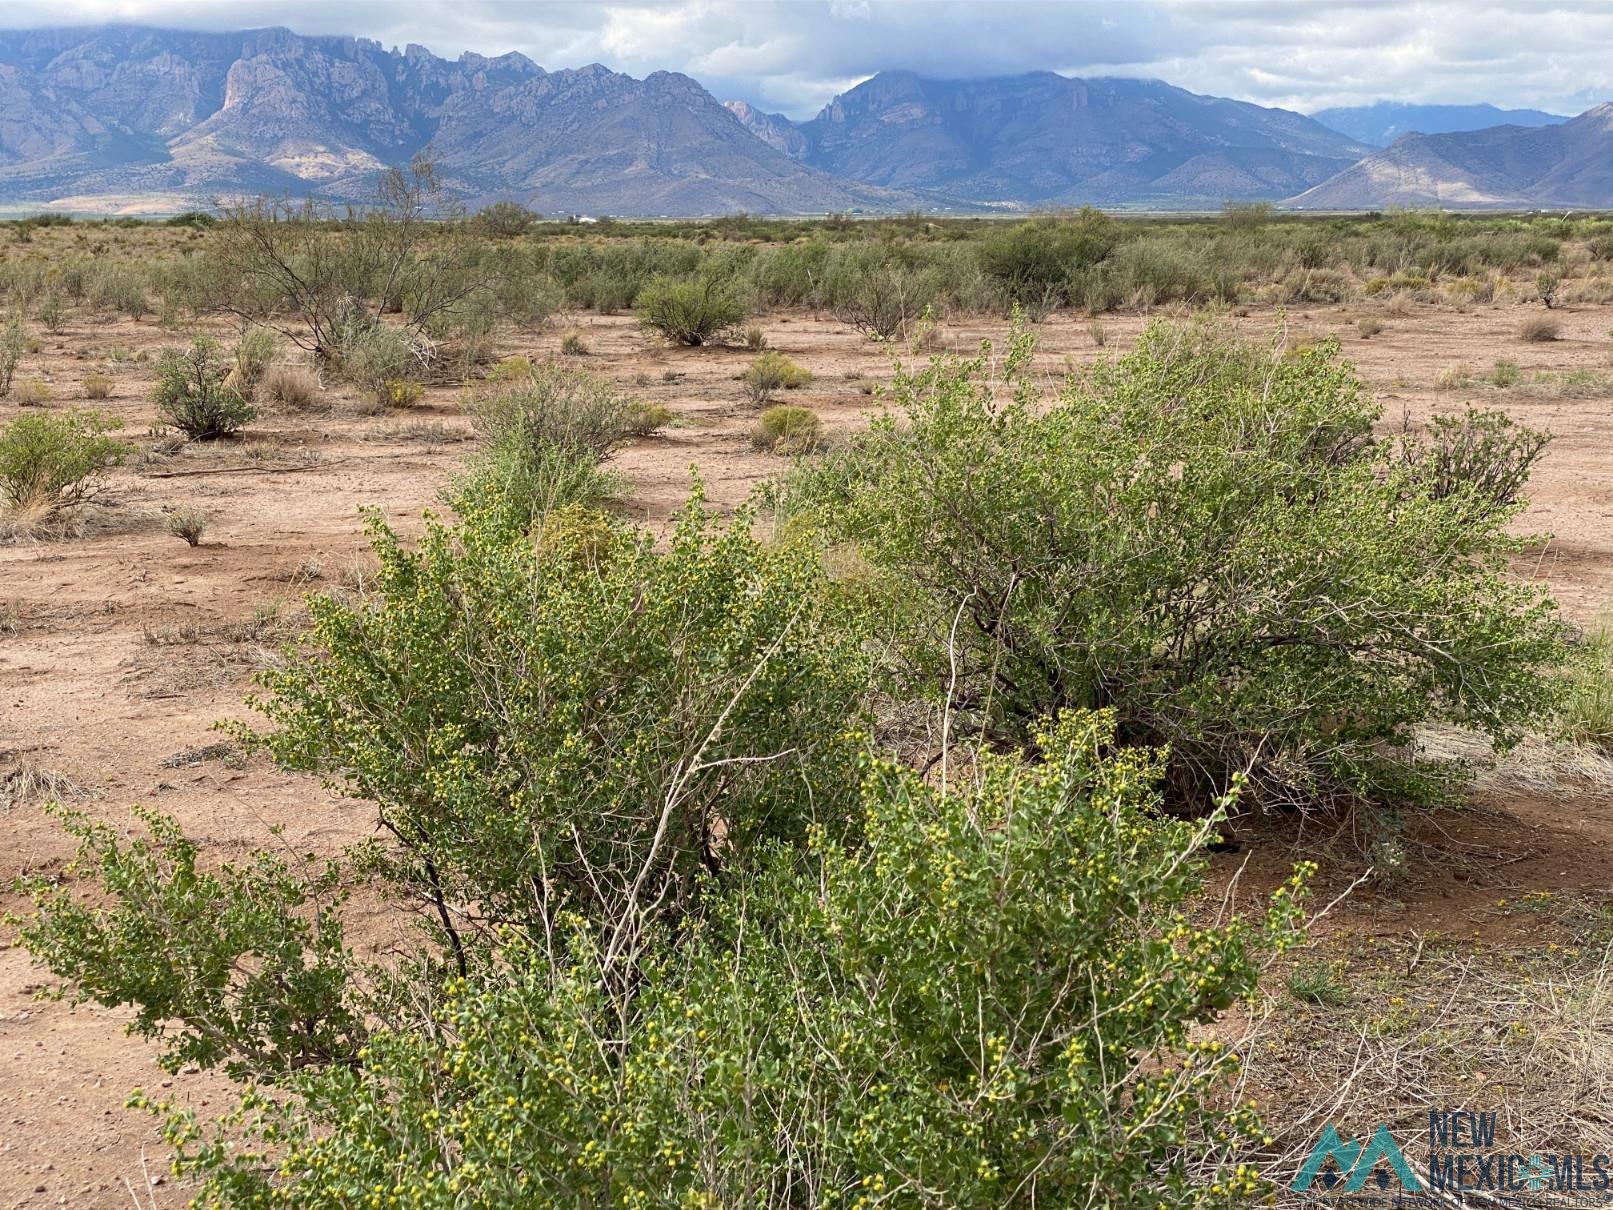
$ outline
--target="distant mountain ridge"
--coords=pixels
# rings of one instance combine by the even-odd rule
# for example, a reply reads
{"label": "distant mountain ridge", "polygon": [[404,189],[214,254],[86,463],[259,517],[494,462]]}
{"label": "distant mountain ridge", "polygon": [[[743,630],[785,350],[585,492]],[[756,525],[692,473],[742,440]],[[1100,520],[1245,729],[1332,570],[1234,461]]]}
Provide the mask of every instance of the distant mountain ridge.
{"label": "distant mountain ridge", "polygon": [[1613,103],[1605,103],[1561,124],[1533,128],[1505,125],[1469,132],[1432,135],[1410,134],[1291,200],[1294,205],[1318,209],[1380,209],[1388,207],[1515,208],[1550,206],[1601,208],[1613,205]]}
{"label": "distant mountain ridge", "polygon": [[281,191],[353,199],[369,196],[378,171],[428,147],[447,186],[472,203],[498,197],[531,198],[547,210],[640,214],[893,209],[915,199],[835,178],[803,166],[755,137],[696,82],[678,73],[658,72],[641,81],[596,65],[549,73],[520,54],[444,60],[413,44],[400,54],[367,39],[300,36],[282,29],[208,35],[113,25],[101,28],[0,33],[0,196],[15,199],[171,197],[202,201],[222,195]]}
{"label": "distant mountain ridge", "polygon": [[[839,176],[957,203],[1004,202],[1028,205],[1151,203],[1164,205],[1217,204],[1227,198],[1278,197],[1320,182],[1360,157],[1368,148],[1297,113],[1191,93],[1157,80],[1069,78],[1048,72],[966,81],[934,80],[904,71],[886,71],[833,99],[815,118],[797,127],[805,142],[797,154],[805,164]],[[778,116],[751,113],[747,125],[764,137],[778,137]]]}
{"label": "distant mountain ridge", "polygon": [[[1373,208],[1389,205],[1613,205],[1613,142],[1597,111],[1554,126],[1495,126],[1472,134],[1410,135],[1383,149],[1297,113],[1193,93],[1156,80],[1069,78],[1046,71],[974,80],[937,80],[906,71],[883,71],[835,98],[812,120],[798,123],[738,100],[722,104],[689,76],[660,70],[640,80],[598,65],[548,71],[518,53],[441,59],[419,45],[399,51],[360,37],[304,37],[280,28],[204,34],[111,24],[94,28],[0,31],[0,201],[103,211],[169,212],[258,193],[366,200],[380,172],[426,150],[450,193],[470,205],[511,198],[547,212],[634,216],[763,213],[886,212],[911,208],[1013,211],[1083,205],[1214,208],[1226,200],[1291,200],[1306,207]],[[1375,107],[1368,135],[1444,107]]]}
{"label": "distant mountain ridge", "polygon": [[1310,115],[1315,121],[1369,146],[1385,147],[1406,133],[1439,134],[1473,131],[1500,125],[1535,127],[1558,124],[1567,121],[1567,117],[1533,109],[1502,109],[1488,103],[1473,105],[1423,105],[1381,101],[1368,106],[1324,109]]}

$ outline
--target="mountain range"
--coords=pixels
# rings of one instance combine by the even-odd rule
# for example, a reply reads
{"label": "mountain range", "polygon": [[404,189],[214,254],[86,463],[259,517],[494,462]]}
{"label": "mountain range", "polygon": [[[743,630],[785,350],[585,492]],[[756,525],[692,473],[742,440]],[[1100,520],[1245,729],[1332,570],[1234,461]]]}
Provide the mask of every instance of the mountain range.
{"label": "mountain range", "polygon": [[[1228,199],[1283,199],[1311,207],[1372,208],[1392,204],[1499,205],[1613,203],[1613,138],[1599,109],[1568,122],[1534,111],[1493,113],[1516,123],[1460,134],[1441,133],[1490,116],[1461,107],[1374,107],[1303,114],[1192,93],[1155,80],[1069,78],[1048,72],[975,80],[933,80],[905,71],[884,71],[835,98],[810,121],[795,122],[738,100],[722,103],[685,74],[658,71],[641,80],[595,65],[549,72],[520,54],[443,59],[414,44],[400,52],[363,38],[304,37],[283,29],[212,33],[108,27],[0,32],[0,201],[102,211],[162,212],[263,192],[359,201],[372,194],[377,172],[427,150],[446,189],[470,206],[511,198],[545,212],[650,215],[870,212],[906,209],[1017,210],[1083,205],[1213,208]],[[1440,128],[1377,145],[1409,124]]]}
{"label": "mountain range", "polygon": [[1292,200],[1292,204],[1314,209],[1377,209],[1386,207],[1503,208],[1556,207],[1604,208],[1613,205],[1613,103],[1604,103],[1570,120],[1548,126],[1502,125],[1475,131],[1439,134],[1409,134]]}
{"label": "mountain range", "polygon": [[1564,116],[1533,109],[1502,109],[1489,104],[1467,105],[1424,105],[1382,101],[1369,106],[1324,109],[1311,114],[1316,121],[1361,143],[1376,147],[1385,147],[1407,133],[1438,134],[1474,131],[1498,125],[1537,127],[1561,123],[1567,120]]}

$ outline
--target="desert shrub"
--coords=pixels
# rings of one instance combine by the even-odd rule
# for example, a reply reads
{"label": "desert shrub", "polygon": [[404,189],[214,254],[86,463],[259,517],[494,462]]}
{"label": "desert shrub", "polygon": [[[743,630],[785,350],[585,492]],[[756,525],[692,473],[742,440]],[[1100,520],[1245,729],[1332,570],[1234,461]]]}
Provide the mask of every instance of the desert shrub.
{"label": "desert shrub", "polygon": [[1531,315],[1524,320],[1519,329],[1519,336],[1524,342],[1539,343],[1551,342],[1560,339],[1561,332],[1560,325],[1555,318],[1543,315]]}
{"label": "desert shrub", "polygon": [[1404,425],[1397,452],[1413,487],[1440,501],[1460,494],[1480,510],[1509,510],[1519,500],[1534,466],[1551,440],[1549,434],[1517,424],[1503,412],[1468,408],[1460,415],[1440,414],[1430,417],[1426,436],[1416,434]]}
{"label": "desert shrub", "polygon": [[29,378],[16,383],[12,395],[19,407],[41,407],[54,400],[54,392],[51,386],[46,380],[39,378]]}
{"label": "desert shrub", "polygon": [[1516,385],[1522,380],[1522,373],[1517,363],[1508,359],[1497,359],[1493,365],[1490,377],[1492,384],[1499,388],[1508,388]]}
{"label": "desert shrub", "polygon": [[168,510],[165,516],[165,528],[170,535],[184,539],[190,547],[195,547],[199,545],[211,519],[211,514],[206,510],[190,506],[181,506]]}
{"label": "desert shrub", "polygon": [[632,399],[627,406],[624,426],[627,433],[635,437],[651,437],[672,422],[673,414],[666,406]]}
{"label": "desert shrub", "polygon": [[768,341],[764,330],[758,325],[749,325],[741,335],[746,348],[752,351],[760,351],[766,348]]}
{"label": "desert shrub", "polygon": [[477,211],[472,220],[477,231],[492,238],[509,239],[525,235],[541,216],[527,206],[508,200],[494,203]]}
{"label": "desert shrub", "polygon": [[755,404],[765,404],[779,389],[796,389],[810,382],[812,378],[811,373],[780,352],[770,350],[760,354],[745,370],[742,380],[748,398]]}
{"label": "desert shrub", "polygon": [[919,315],[925,303],[910,275],[897,266],[875,265],[852,270],[834,283],[835,314],[841,321],[866,336],[883,340],[894,340],[905,328],[910,318]]}
{"label": "desert shrub", "polygon": [[1380,334],[1385,329],[1382,321],[1374,317],[1364,317],[1358,321],[1358,332],[1362,339],[1367,339]]}
{"label": "desert shrub", "polygon": [[471,407],[471,422],[490,443],[510,439],[534,448],[552,446],[573,457],[602,461],[631,433],[636,403],[606,378],[554,363],[528,364],[524,370],[517,368],[491,393],[476,400]]}
{"label": "desert shrub", "polygon": [[639,294],[636,303],[642,325],[676,344],[697,346],[722,339],[745,319],[745,307],[732,286],[710,277],[682,280],[660,277],[649,282]]}
{"label": "desert shrub", "polygon": [[1605,615],[1588,628],[1577,645],[1567,670],[1568,687],[1563,700],[1559,723],[1560,734],[1569,741],[1591,745],[1613,753],[1613,623]]}
{"label": "desert shrub", "polygon": [[460,315],[494,294],[502,274],[499,258],[485,255],[470,224],[433,221],[454,214],[429,160],[418,156],[408,167],[383,172],[373,204],[356,213],[339,214],[314,202],[259,200],[229,210],[209,240],[211,256],[186,262],[192,275],[211,274],[211,281],[179,281],[187,297],[201,295],[246,320],[275,326],[288,340],[314,353],[321,363],[332,356],[345,358],[354,333],[376,327],[384,314],[393,313],[411,345],[452,326]]}
{"label": "desert shrub", "polygon": [[85,375],[80,382],[86,398],[93,400],[105,400],[111,396],[113,387],[113,379],[108,375],[97,372],[92,372]]}
{"label": "desert shrub", "polygon": [[218,342],[211,337],[198,336],[188,350],[171,348],[163,350],[156,363],[157,384],[154,392],[159,418],[195,440],[209,440],[232,434],[256,415],[255,409],[236,387],[225,381],[231,367]]}
{"label": "desert shrub", "polygon": [[[414,552],[375,522],[374,545],[382,566],[367,603],[355,607],[316,597],[311,603],[310,655],[262,678],[268,694],[259,704],[275,728],[258,739],[281,762],[318,771],[374,801],[398,848],[386,859],[388,872],[432,904],[474,905],[475,913],[444,929],[491,936],[498,920],[552,930],[575,912],[626,945],[650,919],[674,920],[699,893],[702,871],[720,870],[771,839],[801,840],[813,822],[837,832],[848,825],[863,671],[855,634],[844,626],[809,549],[761,547],[742,522],[723,529],[691,505],[663,553],[650,540],[577,508],[548,514],[536,542],[476,523],[451,532],[434,523]],[[645,918],[623,918],[633,903],[649,905]],[[464,936],[441,938],[463,955]]]}
{"label": "desert shrub", "polygon": [[251,395],[271,365],[275,363],[281,351],[281,340],[277,333],[268,328],[253,326],[244,332],[234,352],[233,385],[244,395]]}
{"label": "desert shrub", "polygon": [[752,445],[757,449],[769,452],[792,455],[808,453],[816,449],[821,442],[821,420],[810,408],[790,405],[776,405],[766,409],[760,414],[752,432]]}
{"label": "desert shrub", "polygon": [[302,367],[283,363],[269,365],[258,386],[260,397],[281,408],[302,412],[322,410],[321,388],[317,375]]}
{"label": "desert shrub", "polygon": [[349,316],[351,322],[335,329],[325,357],[344,378],[356,385],[371,401],[385,407],[394,391],[393,384],[412,382],[422,365],[420,349],[405,329],[353,312]]}
{"label": "desert shrub", "polygon": [[120,427],[120,422],[97,412],[70,412],[19,417],[0,429],[0,503],[13,510],[53,512],[76,506],[93,496],[103,485],[105,472],[121,462],[127,450],[122,442],[108,435]]}
{"label": "desert shrub", "polygon": [[1117,240],[1113,221],[1095,211],[1086,211],[1076,220],[1041,220],[995,229],[982,240],[979,247],[980,266],[998,287],[1008,305],[1018,305],[1037,317],[1066,300],[1070,281],[1082,277],[1106,258]]}
{"label": "desert shrub", "polygon": [[0,330],[0,398],[10,394],[16,370],[27,348],[27,335],[25,327],[17,316],[12,315]]}
{"label": "desert shrub", "polygon": [[452,489],[450,498],[461,515],[477,517],[524,533],[547,514],[570,505],[598,506],[619,492],[619,481],[599,467],[628,438],[649,433],[665,422],[657,410],[627,396],[607,379],[552,363],[533,365],[520,358],[504,362],[494,391],[472,403],[472,422],[488,444]]}
{"label": "desert shrub", "polygon": [[[1302,803],[1424,797],[1438,790],[1440,770],[1419,764],[1410,746],[1414,728],[1436,720],[1473,726],[1504,747],[1550,707],[1564,635],[1545,589],[1511,579],[1506,558],[1526,545],[1503,528],[1518,508],[1499,506],[1485,481],[1436,497],[1419,469],[1399,464],[1397,444],[1372,438],[1373,407],[1332,341],[1283,357],[1210,324],[1178,329],[1156,321],[1129,355],[1099,362],[1046,407],[1023,374],[1029,338],[1017,333],[1006,367],[1016,383],[1013,402],[996,403],[984,360],[941,359],[922,373],[903,373],[891,388],[901,410],[823,465],[797,471],[798,499],[822,501],[825,521],[893,579],[901,599],[906,666],[935,692],[955,675],[954,708],[987,735],[1013,742],[1039,717],[1066,707],[1114,707],[1126,740],[1169,746],[1174,789],[1186,803],[1205,801],[1236,771],[1249,767],[1259,801]],[[949,662],[946,639],[955,623],[958,652]],[[928,600],[928,616],[916,617],[911,603]]]}
{"label": "desert shrub", "polygon": [[[1195,830],[1155,814],[1155,756],[1113,748],[1112,719],[1075,715],[1047,736],[1040,764],[987,757],[979,774],[942,788],[882,765],[868,775],[860,804],[866,843],[822,837],[808,850],[774,847],[711,889],[701,924],[661,932],[631,996],[616,991],[609,945],[574,932],[558,960],[512,938],[500,963],[451,982],[428,1024],[379,1028],[364,1039],[362,1064],[314,1063],[279,1096],[245,1096],[245,1139],[225,1147],[175,1113],[182,1168],[205,1182],[204,1200],[345,1205],[349,1189],[398,1189],[414,1205],[578,1205],[613,1199],[647,1205],[747,1206],[897,1204],[921,1186],[924,1205],[1102,1205],[1119,1209],[1246,1206],[1269,1191],[1235,1155],[1264,1137],[1252,1105],[1229,1096],[1238,1062],[1224,1045],[1193,1032],[1254,990],[1259,962],[1294,941],[1299,881],[1283,886],[1262,918],[1198,927],[1182,914],[1203,883]],[[352,1045],[350,1020],[308,993],[311,956],[280,962],[318,1013],[315,1039],[336,1055]],[[282,1036],[274,1053],[282,1066],[316,1048]],[[30,944],[52,959],[48,924],[34,924]],[[206,954],[236,948],[201,938]]]}
{"label": "desert shrub", "polygon": [[589,352],[589,348],[581,333],[573,331],[563,334],[560,344],[560,351],[563,356],[586,356]]}
{"label": "desert shrub", "polygon": [[570,508],[600,509],[623,492],[622,478],[601,467],[599,460],[548,444],[534,445],[515,433],[498,437],[470,459],[464,472],[453,480],[445,496],[459,514],[481,525],[513,533],[531,533],[549,516]]}
{"label": "desert shrub", "polygon": [[29,882],[38,912],[22,929],[23,940],[60,976],[72,980],[76,998],[137,1007],[130,1031],[165,1042],[162,1064],[172,1072],[187,1064],[224,1065],[232,1075],[282,1076],[310,1063],[354,1059],[363,1035],[362,1018],[347,1001],[347,969],[339,918],[341,895],[334,867],[304,879],[291,874],[278,854],[259,850],[242,864],[226,863],[214,873],[198,870],[198,851],[171,819],[136,808],[149,833],[123,844],[116,830],[69,808],[53,807],[78,845],[77,863],[113,893],[107,905],[77,902],[62,881],[40,877]]}
{"label": "desert shrub", "polygon": [[1587,249],[1592,259],[1598,261],[1613,261],[1613,233],[1594,237],[1587,241]]}
{"label": "desert shrub", "polygon": [[65,330],[67,319],[67,310],[65,301],[60,293],[51,289],[42,299],[37,310],[36,317],[48,333],[58,334]]}

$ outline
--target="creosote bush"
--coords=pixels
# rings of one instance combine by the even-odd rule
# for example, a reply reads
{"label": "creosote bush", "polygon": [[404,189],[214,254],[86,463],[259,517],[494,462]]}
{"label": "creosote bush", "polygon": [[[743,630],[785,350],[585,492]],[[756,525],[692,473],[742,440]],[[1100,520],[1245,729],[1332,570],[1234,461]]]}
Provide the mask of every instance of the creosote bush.
{"label": "creosote bush", "polygon": [[156,367],[157,384],[154,392],[159,418],[195,440],[210,440],[230,435],[256,416],[256,411],[237,387],[226,379],[232,372],[231,364],[216,339],[199,335],[188,350],[171,348],[161,351]]}
{"label": "creosote bush", "polygon": [[891,389],[898,408],[825,464],[797,471],[796,503],[817,501],[823,521],[887,576],[901,608],[890,639],[915,690],[951,687],[957,720],[1000,742],[1018,743],[1037,719],[1064,708],[1114,708],[1124,741],[1169,747],[1173,793],[1188,805],[1209,800],[1236,770],[1250,769],[1254,802],[1301,805],[1430,799],[1455,772],[1416,759],[1415,729],[1436,720],[1474,728],[1504,748],[1551,708],[1566,633],[1545,590],[1512,577],[1506,560],[1529,543],[1505,532],[1540,439],[1493,416],[1456,422],[1467,436],[1434,441],[1452,452],[1403,461],[1399,442],[1372,436],[1377,413],[1331,340],[1285,356],[1209,323],[1179,328],[1155,321],[1129,355],[1100,361],[1048,403],[1025,376],[1031,339],[1017,332],[1005,363],[1014,398],[999,404],[984,360],[940,359],[923,371],[901,373]]}
{"label": "creosote bush", "polygon": [[101,489],[105,472],[120,463],[127,452],[124,443],[108,434],[120,428],[120,421],[97,412],[68,411],[56,414],[21,416],[0,429],[0,504],[6,511],[53,513],[81,504]]}
{"label": "creosote bush", "polygon": [[732,287],[712,277],[682,280],[661,277],[649,282],[639,294],[636,303],[642,325],[676,344],[698,346],[722,340],[745,319],[745,308]]}

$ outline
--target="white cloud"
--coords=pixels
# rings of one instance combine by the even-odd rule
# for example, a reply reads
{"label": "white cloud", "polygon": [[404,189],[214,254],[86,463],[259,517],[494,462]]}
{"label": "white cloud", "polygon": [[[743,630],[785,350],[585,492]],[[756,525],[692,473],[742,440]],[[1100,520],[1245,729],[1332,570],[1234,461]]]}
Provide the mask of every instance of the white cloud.
{"label": "white cloud", "polygon": [[1603,0],[1412,0],[1144,0],[1140,3],[983,0],[613,0],[593,5],[567,0],[417,0],[407,7],[388,0],[183,0],[4,0],[0,25],[18,27],[120,21],[212,30],[283,24],[303,33],[367,35],[389,45],[420,43],[443,55],[521,51],[549,69],[598,62],[639,76],[662,68],[693,74],[722,98],[737,97],[806,117],[838,91],[879,70],[902,67],[938,76],[974,76],[1035,70],[1156,76],[1198,91],[1305,110],[1384,99],[1536,106],[1570,113],[1613,95],[1613,5]]}

